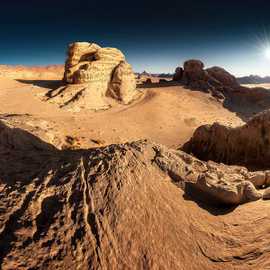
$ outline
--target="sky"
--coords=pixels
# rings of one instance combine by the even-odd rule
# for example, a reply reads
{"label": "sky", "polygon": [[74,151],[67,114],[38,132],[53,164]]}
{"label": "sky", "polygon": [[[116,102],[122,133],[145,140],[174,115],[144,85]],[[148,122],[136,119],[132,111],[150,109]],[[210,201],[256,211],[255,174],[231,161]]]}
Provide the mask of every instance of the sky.
{"label": "sky", "polygon": [[144,70],[154,73],[171,73],[187,59],[200,59],[208,66],[219,66],[223,67],[237,76],[255,74],[263,76],[270,75],[270,0],[225,0],[185,0],[171,1],[123,0],[119,1],[93,0],[2,0],[1,4],[0,27],[0,64],[43,65],[64,63],[67,45],[75,41],[83,41],[94,42],[102,46],[120,48],[135,71],[140,72]]}

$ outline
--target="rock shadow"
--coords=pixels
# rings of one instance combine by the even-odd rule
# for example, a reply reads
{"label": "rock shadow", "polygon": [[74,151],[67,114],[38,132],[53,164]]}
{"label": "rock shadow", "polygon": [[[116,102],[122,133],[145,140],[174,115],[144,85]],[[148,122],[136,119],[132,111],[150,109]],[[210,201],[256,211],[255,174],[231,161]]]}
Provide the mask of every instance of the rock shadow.
{"label": "rock shadow", "polygon": [[165,82],[165,81],[163,82],[154,82],[150,83],[146,82],[138,84],[137,83],[137,88],[162,88],[176,86],[182,86],[182,84],[178,82],[174,81],[169,81]]}
{"label": "rock shadow", "polygon": [[55,90],[60,87],[66,84],[61,80],[32,80],[18,79],[15,81],[21,82],[19,83],[30,84],[39,87],[48,89],[53,90]]}
{"label": "rock shadow", "polygon": [[229,213],[234,211],[238,206],[239,205],[228,205],[222,204],[219,202],[212,196],[206,193],[202,192],[197,188],[196,188],[194,184],[190,183],[185,183],[184,192],[185,192],[183,196],[184,200],[188,201],[192,201],[196,203],[199,207],[207,211],[211,214],[215,216],[225,215]]}

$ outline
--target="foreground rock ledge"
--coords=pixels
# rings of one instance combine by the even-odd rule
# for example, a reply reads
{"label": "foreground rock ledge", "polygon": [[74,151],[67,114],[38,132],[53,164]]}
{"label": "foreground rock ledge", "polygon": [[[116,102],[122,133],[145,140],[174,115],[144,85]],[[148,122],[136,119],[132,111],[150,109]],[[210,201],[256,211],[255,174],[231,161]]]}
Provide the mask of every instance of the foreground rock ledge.
{"label": "foreground rock ledge", "polygon": [[[1,123],[0,128],[0,197],[0,264],[2,269],[50,269],[55,268],[68,269],[155,269],[163,267],[167,269],[222,269],[214,263],[216,259],[227,260],[226,269],[232,269],[238,262],[230,252],[242,252],[225,246],[227,242],[218,236],[214,236],[216,229],[212,229],[212,240],[220,247],[208,252],[206,248],[209,244],[209,236],[203,236],[206,228],[204,218],[195,218],[184,200],[195,200],[205,197],[207,205],[235,205],[260,199],[261,195],[252,183],[255,172],[251,173],[246,168],[221,165],[211,162],[203,162],[181,151],[175,151],[149,141],[141,141],[90,150],[60,151],[23,130],[8,127]],[[241,260],[241,265],[247,266],[245,260]],[[191,267],[190,261],[197,263]],[[194,211],[200,210],[195,206]]]}
{"label": "foreground rock ledge", "polygon": [[[191,139],[183,146],[183,150],[194,155],[203,160],[211,160],[228,164],[238,164],[256,168],[270,168],[270,110],[268,110],[258,114],[247,122],[245,125],[234,128],[215,123],[212,125],[204,125],[196,129]],[[270,182],[270,175],[265,181]]]}
{"label": "foreground rock ledge", "polygon": [[126,62],[125,57],[121,51],[115,48],[103,48],[94,43],[82,42],[76,42],[69,45],[65,66],[64,81],[65,85],[57,89],[47,93],[47,100],[51,102],[56,103],[62,108],[73,111],[79,111],[83,109],[99,110],[109,108],[112,104],[113,99],[123,104],[128,104],[138,97],[140,93],[136,88],[136,77],[132,70],[131,65]]}

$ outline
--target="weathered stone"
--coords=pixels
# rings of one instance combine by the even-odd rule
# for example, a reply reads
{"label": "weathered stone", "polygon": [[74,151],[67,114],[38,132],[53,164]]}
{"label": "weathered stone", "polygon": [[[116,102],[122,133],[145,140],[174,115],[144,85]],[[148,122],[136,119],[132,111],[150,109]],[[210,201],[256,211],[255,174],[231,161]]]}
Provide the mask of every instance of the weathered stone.
{"label": "weathered stone", "polygon": [[270,188],[268,188],[264,191],[263,195],[263,199],[266,200],[270,200]]}
{"label": "weathered stone", "polygon": [[124,104],[128,104],[131,100],[133,100],[136,95],[138,95],[138,92],[133,90],[136,89],[136,79],[134,73],[133,73],[131,65],[124,61],[122,61],[115,69],[110,85],[108,93],[108,95],[124,103]]}
{"label": "weathered stone", "polygon": [[[241,213],[236,216],[229,215],[226,224],[224,217],[209,230],[208,227],[218,218],[206,212],[219,207],[218,214],[228,211],[228,207],[260,199],[261,195],[248,180],[251,174],[246,168],[201,161],[182,151],[170,149],[164,146],[144,140],[130,143],[112,145],[100,148],[68,151],[59,150],[22,129],[8,127],[0,121],[0,179],[1,201],[0,221],[1,269],[24,269],[25,264],[33,269],[79,269],[109,269],[129,269],[131,265],[138,269],[212,269],[212,262],[206,267],[188,267],[193,251],[197,250],[194,260],[207,261],[198,247],[198,241],[204,236],[204,247],[209,247],[209,239],[219,241],[216,247],[224,244],[224,269],[228,269],[227,258],[232,242],[232,231],[239,233],[231,226],[241,218]],[[257,223],[261,219],[268,225],[267,213],[261,207],[263,218],[254,211],[240,223]],[[145,255],[147,251],[147,258],[151,258],[151,265],[145,264]],[[229,229],[226,238],[222,237],[226,226]],[[193,200],[198,202],[198,206],[185,200]],[[238,243],[243,243],[242,239],[246,239],[246,231]],[[268,241],[262,248],[268,252]],[[246,257],[246,250],[241,250],[242,254]],[[181,253],[188,246],[186,254]],[[236,268],[234,263],[229,269]],[[214,258],[220,258],[216,252]],[[164,244],[168,253],[164,252]],[[254,268],[259,269],[260,263]],[[204,196],[207,201],[201,201]],[[269,231],[267,227],[263,233]],[[232,256],[236,255],[233,249]],[[73,144],[73,138],[69,138]],[[264,239],[262,233],[260,239]]]}
{"label": "weathered stone", "polygon": [[200,60],[196,60],[192,59],[194,60],[189,60],[184,63],[184,70],[180,67],[176,68],[174,76],[174,80],[182,82],[185,85],[193,89],[201,90],[212,94],[212,96],[220,100],[224,99],[225,97],[224,95],[228,88],[236,88],[240,87],[235,77],[223,69],[218,67],[208,68],[210,69],[204,69],[204,64]]}
{"label": "weathered stone", "polygon": [[50,92],[48,96],[50,101],[58,103],[62,107],[74,111],[78,111],[82,109],[105,109],[111,106],[108,97],[117,99],[120,102],[127,104],[137,97],[139,93],[136,89],[136,83],[135,76],[130,65],[125,60],[123,53],[119,50],[115,48],[102,48],[96,44],[84,42],[75,42],[69,46],[65,67],[64,80],[67,84],[66,86]]}
{"label": "weathered stone", "polygon": [[[194,154],[197,157],[203,160],[211,160],[228,164],[239,164],[247,166],[265,168],[269,167],[270,161],[270,150],[269,146],[270,138],[270,109],[257,115],[250,120],[243,126],[234,128],[216,123],[212,125],[204,125],[196,129],[191,139],[182,147],[186,152]],[[262,173],[253,177],[253,180],[256,185],[269,184],[269,172],[266,178]]]}
{"label": "weathered stone", "polygon": [[214,162],[203,162],[183,152],[168,150],[161,146],[155,146],[157,154],[154,160],[156,164],[172,178],[173,182],[182,188],[186,186],[198,191],[206,197],[209,197],[208,204],[211,198],[216,204],[230,204],[235,205],[260,199],[262,196],[256,189],[253,183],[249,180],[253,173],[249,172],[246,168],[237,166],[227,166],[223,164],[218,164]]}
{"label": "weathered stone", "polygon": [[224,69],[220,67],[215,67],[217,66],[206,69],[206,70],[209,76],[213,78],[222,84],[222,85],[232,87],[239,87],[239,83],[237,81],[236,77],[235,77]]}
{"label": "weathered stone", "polygon": [[261,187],[265,185],[266,184],[266,180],[265,173],[263,172],[257,172],[252,175],[251,176],[249,179],[249,181],[253,183],[255,187]]}

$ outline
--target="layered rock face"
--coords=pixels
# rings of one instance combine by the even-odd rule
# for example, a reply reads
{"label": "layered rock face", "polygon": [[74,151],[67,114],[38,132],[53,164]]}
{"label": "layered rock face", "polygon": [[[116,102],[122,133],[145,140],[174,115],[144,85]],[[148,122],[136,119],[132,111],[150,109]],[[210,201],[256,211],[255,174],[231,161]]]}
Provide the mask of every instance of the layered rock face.
{"label": "layered rock face", "polygon": [[67,85],[49,93],[48,96],[49,100],[57,103],[62,107],[77,111],[83,108],[90,109],[102,109],[110,107],[110,101],[108,97],[115,99],[124,104],[128,104],[137,97],[139,93],[136,89],[136,79],[131,67],[125,60],[125,57],[121,51],[115,48],[102,48],[96,44],[84,42],[77,42],[70,45],[68,50],[68,54],[65,66],[64,81]]}
{"label": "layered rock face", "polygon": [[189,142],[184,145],[183,149],[189,153],[193,154],[199,158],[205,160],[211,160],[228,164],[237,164],[246,165],[254,167],[264,167],[268,168],[270,165],[270,111],[268,110],[257,115],[249,121],[243,126],[235,128],[224,126],[218,123],[211,125],[205,125],[198,128],[193,135]]}
{"label": "layered rock face", "polygon": [[[8,127],[0,123],[0,188],[1,192],[0,209],[0,269],[130,269],[221,269],[225,267],[229,269],[252,269],[256,266],[262,265],[263,261],[259,260],[250,267],[248,259],[244,256],[250,244],[254,250],[252,237],[235,238],[233,248],[231,244],[231,230],[227,234],[218,226],[214,227],[212,220],[205,221],[206,212],[194,206],[191,212],[190,203],[184,201],[205,197],[209,205],[224,204],[235,205],[260,199],[261,195],[254,187],[262,185],[258,180],[263,172],[249,172],[246,168],[233,166],[220,165],[213,162],[203,162],[181,151],[171,150],[163,146],[147,141],[142,141],[88,150],[60,151],[23,130]],[[261,254],[268,254],[264,249],[270,246],[263,242],[261,246]],[[235,255],[244,257],[238,261]],[[210,238],[213,246],[209,247]],[[243,244],[246,250],[240,249]],[[217,257],[220,261],[217,266]]]}

